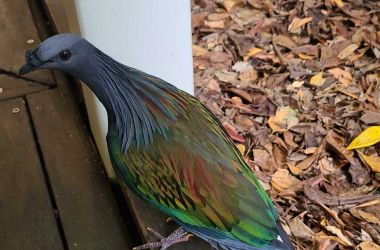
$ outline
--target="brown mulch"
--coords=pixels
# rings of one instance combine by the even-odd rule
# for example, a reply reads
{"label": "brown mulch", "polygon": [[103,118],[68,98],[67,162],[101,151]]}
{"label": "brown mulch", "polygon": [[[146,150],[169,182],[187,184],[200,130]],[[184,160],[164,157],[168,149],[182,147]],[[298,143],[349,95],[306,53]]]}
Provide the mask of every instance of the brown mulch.
{"label": "brown mulch", "polygon": [[297,249],[351,249],[357,247],[364,250],[380,249],[380,209],[379,188],[380,174],[371,169],[359,154],[372,155],[374,160],[379,158],[380,150],[378,143],[361,151],[347,150],[346,146],[368,126],[380,125],[380,1],[342,0],[269,1],[239,0],[192,0],[193,49],[196,95],[221,121],[247,159],[256,175],[275,203],[285,228]]}

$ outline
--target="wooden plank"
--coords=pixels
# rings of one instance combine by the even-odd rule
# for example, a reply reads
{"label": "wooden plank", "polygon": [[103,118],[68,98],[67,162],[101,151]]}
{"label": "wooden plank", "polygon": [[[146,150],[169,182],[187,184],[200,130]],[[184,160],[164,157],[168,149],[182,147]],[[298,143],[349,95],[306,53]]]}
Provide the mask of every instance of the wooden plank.
{"label": "wooden plank", "polygon": [[10,99],[11,98],[23,96],[30,93],[33,93],[49,89],[49,86],[44,85],[33,82],[27,81],[22,79],[11,77],[7,75],[3,74],[5,75],[0,75],[0,100]]}
{"label": "wooden plank", "polygon": [[100,249],[125,250],[131,248],[129,237],[122,219],[105,173],[102,167],[95,148],[91,141],[88,133],[71,92],[66,92],[62,89],[55,89],[27,96],[35,128],[39,141],[52,188],[54,192],[58,209],[69,247],[73,249],[89,249],[93,250]]}
{"label": "wooden plank", "polygon": [[56,31],[56,32],[63,33],[68,33],[70,32],[69,25],[69,19],[67,15],[66,6],[66,1],[56,0],[45,0],[43,1],[45,5],[45,6],[48,11],[48,16]]}
{"label": "wooden plank", "polygon": [[[0,57],[0,69],[17,73],[19,69],[25,62],[24,56],[27,49],[35,46],[40,43],[40,40],[30,12],[29,7],[26,0],[18,1],[4,0],[0,0]],[[43,70],[41,71],[36,71],[28,74],[28,78],[44,82],[49,84],[54,85],[54,80],[50,71]],[[28,44],[28,41],[34,41],[33,44]]]}
{"label": "wooden plank", "polygon": [[[12,100],[0,102],[0,153],[0,245],[0,249],[8,249],[17,250],[28,249],[32,250],[43,249],[63,249],[56,221],[54,217],[54,213],[51,205],[41,165],[38,158],[38,153],[36,149],[32,131],[30,127],[28,115],[23,100],[20,98]],[[20,110],[17,114],[13,112],[14,107]]]}

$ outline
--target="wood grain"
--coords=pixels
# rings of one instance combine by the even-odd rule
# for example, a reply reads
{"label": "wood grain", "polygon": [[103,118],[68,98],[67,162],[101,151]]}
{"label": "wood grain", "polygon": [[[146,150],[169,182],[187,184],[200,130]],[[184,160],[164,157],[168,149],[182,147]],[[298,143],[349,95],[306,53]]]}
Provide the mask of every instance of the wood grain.
{"label": "wood grain", "polygon": [[[28,115],[23,100],[21,98],[12,100],[0,102],[0,174],[0,249],[19,250],[55,249],[59,250],[63,248],[53,210],[50,201],[41,165],[38,157],[38,153],[36,149],[32,131],[30,127]],[[19,109],[18,113],[14,112],[15,108]]]}
{"label": "wood grain", "polygon": [[27,100],[30,106],[31,113],[49,177],[69,247],[75,249],[88,249],[95,250],[100,249],[125,250],[131,248],[128,232],[122,220],[113,194],[95,148],[91,141],[83,121],[78,111],[78,107],[71,92],[55,89],[27,96]]}
{"label": "wood grain", "polygon": [[[32,48],[39,44],[40,42],[39,36],[33,20],[26,0],[18,1],[4,0],[0,0],[0,65],[0,69],[17,73],[19,69],[25,62],[25,53],[27,49]],[[27,75],[28,78],[54,85],[54,80],[50,71],[42,70],[33,72]],[[28,41],[35,41],[31,44],[28,44]]]}

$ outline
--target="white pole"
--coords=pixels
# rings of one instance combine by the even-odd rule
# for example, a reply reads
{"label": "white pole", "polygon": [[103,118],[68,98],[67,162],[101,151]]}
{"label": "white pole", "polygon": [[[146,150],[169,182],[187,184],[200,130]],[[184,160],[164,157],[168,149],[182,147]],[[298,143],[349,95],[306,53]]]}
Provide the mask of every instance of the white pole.
{"label": "white pole", "polygon": [[[76,0],[76,5],[81,32],[84,37],[106,53],[123,63],[159,77],[192,94],[193,90],[193,79],[191,45],[191,23],[190,0]],[[112,178],[113,174],[105,139],[107,131],[107,116],[104,108],[90,90],[84,86],[84,94],[92,130],[99,150],[108,172]]]}

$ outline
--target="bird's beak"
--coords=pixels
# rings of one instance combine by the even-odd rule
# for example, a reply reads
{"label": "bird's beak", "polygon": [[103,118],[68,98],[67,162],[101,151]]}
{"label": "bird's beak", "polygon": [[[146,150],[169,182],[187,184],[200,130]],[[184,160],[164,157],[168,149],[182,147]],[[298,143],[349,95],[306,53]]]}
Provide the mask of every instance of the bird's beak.
{"label": "bird's beak", "polygon": [[27,63],[21,67],[19,71],[19,75],[23,75],[40,68],[40,67],[43,63],[38,57],[36,51],[37,50],[31,50],[31,49],[26,52],[25,57]]}
{"label": "bird's beak", "polygon": [[33,65],[29,63],[27,63],[25,64],[21,67],[19,71],[19,75],[23,75],[35,70],[36,69],[38,68]]}

